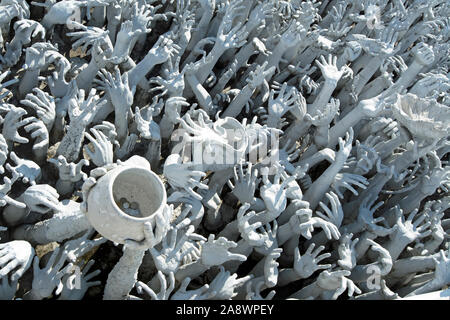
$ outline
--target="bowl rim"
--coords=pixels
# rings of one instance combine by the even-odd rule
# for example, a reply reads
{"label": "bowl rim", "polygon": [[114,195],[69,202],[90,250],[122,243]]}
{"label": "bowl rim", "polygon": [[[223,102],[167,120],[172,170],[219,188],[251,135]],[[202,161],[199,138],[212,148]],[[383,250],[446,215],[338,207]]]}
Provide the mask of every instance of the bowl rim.
{"label": "bowl rim", "polygon": [[[138,222],[144,222],[151,219],[164,210],[164,208],[167,202],[167,196],[165,188],[163,183],[159,177],[152,171],[145,168],[139,167],[128,167],[118,171],[113,177],[112,176],[108,188],[109,197],[112,199],[112,204],[114,209],[118,212],[118,215],[127,219]],[[144,173],[156,182],[159,186],[162,191],[162,199],[161,203],[157,209],[150,215],[142,218],[134,217],[124,212],[116,203],[114,199],[113,190],[113,186],[115,181],[117,177],[128,171],[139,171]]]}

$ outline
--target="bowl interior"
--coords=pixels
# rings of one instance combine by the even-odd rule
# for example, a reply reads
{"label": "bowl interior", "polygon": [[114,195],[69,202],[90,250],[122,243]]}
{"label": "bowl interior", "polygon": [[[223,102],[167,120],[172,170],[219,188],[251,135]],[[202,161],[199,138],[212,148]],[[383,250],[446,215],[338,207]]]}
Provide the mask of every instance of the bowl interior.
{"label": "bowl interior", "polygon": [[139,168],[130,168],[119,173],[115,178],[112,185],[112,192],[115,203],[123,214],[136,218],[146,218],[158,211],[165,202],[165,191],[161,181],[157,176],[147,170]]}

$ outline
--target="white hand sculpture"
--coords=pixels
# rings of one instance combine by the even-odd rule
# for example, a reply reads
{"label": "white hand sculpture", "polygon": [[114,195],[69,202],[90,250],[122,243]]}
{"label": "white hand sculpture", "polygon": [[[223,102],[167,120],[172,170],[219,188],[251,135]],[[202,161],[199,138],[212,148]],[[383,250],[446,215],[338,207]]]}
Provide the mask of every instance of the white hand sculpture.
{"label": "white hand sculpture", "polygon": [[[67,265],[63,268],[63,266],[66,261],[67,256],[64,251],[59,255],[60,249],[58,246],[52,253],[45,268],[40,269],[39,264],[39,259],[36,255],[33,262],[33,279],[31,293],[31,298],[34,300],[41,300],[51,296],[56,287],[56,294],[58,294],[62,291],[63,287],[61,280],[66,274],[73,270],[73,264],[71,263]],[[59,259],[57,261],[58,255]]]}
{"label": "white hand sculpture", "polygon": [[389,274],[392,269],[393,265],[393,261],[391,256],[390,255],[389,251],[382,247],[381,245],[370,239],[365,240],[371,245],[371,249],[379,254],[379,257],[377,263],[379,260],[380,266],[380,274],[381,276],[385,276]]}
{"label": "white hand sculpture", "polygon": [[378,208],[382,206],[384,202],[381,201],[374,206],[374,204],[378,197],[378,195],[374,194],[370,194],[363,199],[359,208],[359,213],[357,219],[358,222],[364,226],[368,230],[372,233],[376,234],[378,236],[383,237],[392,233],[395,229],[391,228],[387,228],[377,225],[378,222],[384,221],[384,217],[374,218],[374,214]]}
{"label": "white hand sculpture", "polygon": [[100,167],[103,166],[112,164],[114,155],[113,150],[113,145],[104,133],[91,127],[90,131],[94,136],[93,138],[89,133],[85,132],[85,137],[89,139],[94,147],[92,152],[88,144],[84,146],[84,150],[94,164]]}
{"label": "white hand sculpture", "polygon": [[86,100],[85,99],[85,91],[81,89],[76,91],[76,95],[70,100],[68,110],[70,121],[70,125],[68,130],[61,142],[57,150],[57,155],[64,155],[69,162],[77,161],[84,137],[84,133],[86,128],[93,120],[99,108],[107,102],[106,98],[101,100],[97,94],[95,89],[91,90]]}
{"label": "white hand sculpture", "polygon": [[4,278],[3,281],[7,281],[8,277],[6,277],[9,273],[11,282],[17,282],[28,269],[31,265],[35,252],[32,246],[27,241],[18,240],[9,242],[0,244],[0,279]]}
{"label": "white hand sculpture", "polygon": [[248,33],[243,27],[242,22],[237,23],[233,28],[232,21],[237,15],[239,15],[238,11],[244,7],[240,7],[241,1],[236,1],[238,2],[230,3],[227,7],[227,11],[219,27],[216,37],[216,46],[220,47],[222,52],[227,49],[234,48],[239,48],[245,44]]}
{"label": "white hand sculpture", "polygon": [[276,291],[274,290],[270,291],[266,297],[267,298],[263,298],[261,295],[261,289],[263,285],[265,285],[264,279],[260,281],[255,284],[255,291],[252,290],[252,288],[253,282],[248,282],[247,287],[246,286],[247,291],[246,300],[272,300],[276,293]]}
{"label": "white hand sculpture", "polygon": [[327,128],[339,113],[340,103],[339,99],[332,98],[330,102],[326,104],[323,108],[317,109],[315,111],[314,116],[308,114],[304,115],[306,120],[311,122],[314,126],[318,127],[327,126]]}
{"label": "white hand sculpture", "polygon": [[240,206],[237,218],[238,224],[238,228],[242,238],[246,240],[250,246],[261,246],[264,242],[266,240],[263,235],[256,232],[256,229],[262,226],[262,222],[258,222],[251,224],[249,222],[250,219],[256,216],[256,213],[253,211],[246,213],[251,204],[246,203]]}
{"label": "white hand sculpture", "polygon": [[236,166],[233,168],[234,172],[234,186],[230,179],[227,183],[231,190],[232,190],[232,194],[236,196],[242,204],[246,203],[251,204],[255,201],[254,193],[259,183],[258,174],[258,170],[254,167],[252,171],[252,163],[248,161],[246,174],[244,176],[243,163],[238,164],[239,170],[239,176],[237,172]]}
{"label": "white hand sculpture", "polygon": [[347,270],[330,271],[324,270],[319,275],[317,279],[317,285],[325,290],[334,291],[334,293],[331,299],[335,300],[344,292],[348,289],[348,296],[351,297],[355,292],[360,295],[361,291],[349,278],[345,278],[351,274],[351,272]]}
{"label": "white hand sculpture", "polygon": [[154,121],[152,115],[153,109],[150,108],[146,109],[146,116],[141,115],[140,109],[136,106],[135,113],[135,121],[137,125],[137,128],[142,138],[150,140],[153,140],[157,141],[161,140],[161,136],[160,129],[159,125]]}
{"label": "white hand sculpture", "polygon": [[181,49],[178,45],[174,43],[171,39],[163,35],[164,36],[160,36],[155,44],[149,52],[149,53],[153,58],[155,64],[160,64],[166,62],[170,58],[178,54]]}
{"label": "white hand sculpture", "polygon": [[108,241],[106,238],[100,237],[90,240],[89,238],[94,234],[93,229],[87,231],[84,235],[78,238],[65,242],[63,248],[64,251],[67,256],[67,260],[74,263],[85,254],[90,251],[94,248]]}
{"label": "white hand sculpture", "polygon": [[167,179],[171,186],[177,188],[181,188],[185,190],[193,197],[198,200],[202,200],[202,196],[201,196],[192,189],[197,187],[201,189],[208,189],[208,186],[198,181],[203,177],[207,175],[201,171],[192,171],[191,167],[196,166],[192,163],[182,163],[181,157],[177,154],[171,154],[166,160],[164,167],[164,175]]}
{"label": "white hand sculpture", "polygon": [[331,192],[327,193],[326,192],[326,196],[330,202],[332,210],[329,209],[323,202],[319,202],[320,207],[325,211],[325,214],[319,211],[316,211],[316,214],[323,219],[332,223],[339,229],[341,225],[344,217],[344,212],[343,212],[341,204],[338,197],[335,193]]}
{"label": "white hand sculpture", "polygon": [[297,108],[301,107],[301,95],[294,87],[290,87],[290,88],[286,93],[287,86],[287,82],[285,82],[278,93],[276,100],[274,97],[275,92],[273,89],[270,91],[268,107],[268,116],[263,116],[262,119],[267,118],[267,125],[270,127],[281,128],[280,123],[282,122],[282,118],[287,112]]}
{"label": "white hand sculpture", "polygon": [[238,288],[242,286],[248,281],[252,278],[252,275],[246,276],[238,279],[238,275],[235,273],[231,276],[229,271],[225,271],[224,266],[219,266],[219,272],[209,285],[208,292],[212,292],[216,294],[214,294],[213,299],[218,300],[229,300],[236,296],[238,293],[236,292]]}
{"label": "white hand sculpture", "polygon": [[44,214],[52,210],[58,211],[61,210],[60,202],[58,200],[59,196],[58,192],[54,188],[47,184],[39,185],[33,185],[27,188],[23,195],[23,201],[31,211],[39,213]]}
{"label": "white hand sculpture", "polygon": [[94,117],[97,111],[102,105],[106,103],[105,99],[100,100],[100,97],[95,93],[97,93],[95,89],[91,89],[87,98],[85,100],[85,91],[81,89],[77,91],[76,96],[69,105],[69,112],[70,122],[73,122],[84,127],[86,127],[90,124]]}
{"label": "white hand sculpture", "polygon": [[312,243],[303,255],[300,255],[299,247],[295,248],[294,255],[294,264],[293,268],[294,270],[300,278],[305,279],[309,278],[312,274],[318,270],[327,269],[331,268],[332,264],[327,264],[319,265],[319,262],[330,257],[332,253],[326,253],[319,255],[325,248],[323,245],[314,250],[316,244]]}
{"label": "white hand sculpture", "polygon": [[172,214],[173,210],[172,206],[167,206],[161,215],[157,215],[156,219],[155,232],[153,229],[153,225],[149,222],[144,223],[144,240],[138,242],[134,240],[130,239],[125,240],[125,245],[135,250],[140,250],[145,251],[153,247],[159,243],[166,235],[170,227],[170,221]]}
{"label": "white hand sculpture", "polygon": [[339,266],[346,270],[352,270],[356,265],[356,254],[355,247],[359,240],[359,238],[355,238],[352,242],[353,232],[345,235],[341,238],[341,242],[338,249],[340,259],[338,261]]}
{"label": "white hand sculpture", "polygon": [[121,76],[119,68],[115,66],[114,72],[114,78],[112,74],[104,69],[101,69],[98,74],[101,80],[102,81],[95,81],[100,85],[96,88],[107,92],[111,99],[112,104],[114,105],[115,111],[118,116],[124,117],[130,110],[130,108],[133,103],[133,93],[135,90],[135,88],[130,88],[128,78],[129,74],[125,73]]}
{"label": "white hand sculpture", "polygon": [[[11,189],[14,183],[19,179],[19,175],[16,171],[12,171],[12,179],[7,178],[9,177],[4,177],[3,179],[4,183],[0,188],[0,206],[2,207],[8,205],[6,204],[10,204],[18,208],[25,209],[26,205],[23,203],[19,201],[13,199],[7,195],[10,190],[11,192]],[[6,165],[7,169],[10,168],[9,164]]]}
{"label": "white hand sculpture", "polygon": [[326,236],[329,240],[333,239],[337,240],[339,239],[341,235],[337,226],[330,222],[317,217],[312,217],[311,220],[312,226],[320,227],[324,231]]}
{"label": "white hand sculpture", "polygon": [[444,250],[440,250],[439,259],[433,258],[434,261],[436,266],[435,268],[433,283],[436,287],[442,287],[447,286],[450,282],[450,252],[447,252],[447,257],[445,254]]}
{"label": "white hand sculpture", "polygon": [[207,241],[202,243],[201,248],[201,263],[206,266],[215,266],[220,265],[228,261],[235,260],[242,261],[246,261],[247,257],[245,255],[230,253],[229,249],[237,247],[237,243],[233,241],[230,241],[223,237],[219,237],[217,240],[214,240],[215,236],[211,233]]}
{"label": "white hand sculpture", "polygon": [[278,228],[278,224],[276,220],[273,220],[273,227],[268,223],[263,226],[259,228],[260,236],[264,240],[261,246],[253,247],[255,251],[262,255],[266,256],[271,252],[277,248],[278,248],[277,236]]}
{"label": "white hand sculpture", "polygon": [[77,182],[81,180],[85,180],[88,178],[87,174],[82,171],[82,166],[89,166],[89,161],[85,159],[81,159],[78,163],[68,163],[66,159],[63,155],[58,155],[57,159],[53,158],[48,160],[48,162],[53,163],[58,169],[59,174],[59,178],[64,181]]}
{"label": "white hand sculpture", "polygon": [[177,123],[179,118],[181,117],[181,109],[182,107],[186,107],[190,105],[186,100],[184,97],[179,96],[175,96],[167,99],[164,109],[165,110],[165,114],[173,124]]}
{"label": "white hand sculpture", "polygon": [[34,117],[33,117],[32,121],[24,127],[25,131],[30,134],[31,138],[35,139],[32,149],[36,161],[40,163],[45,160],[47,156],[47,152],[49,144],[49,134],[48,129],[45,125],[44,122]]}
{"label": "white hand sculpture", "polygon": [[25,99],[20,101],[22,104],[35,110],[38,118],[42,120],[46,126],[49,132],[50,132],[53,126],[55,120],[56,114],[56,107],[54,98],[52,96],[38,88],[33,89],[34,94],[30,93],[26,95]]}
{"label": "white hand sculpture", "polygon": [[169,287],[167,287],[167,281],[163,273],[159,269],[157,275],[160,282],[161,288],[159,293],[157,294],[148,286],[144,283],[139,280],[136,284],[136,288],[139,294],[141,294],[144,292],[151,297],[152,300],[169,300],[170,295],[175,287],[175,278],[173,272],[169,272]]}
{"label": "white hand sculpture", "polygon": [[290,187],[288,184],[296,178],[293,176],[285,180],[280,184],[281,173],[279,169],[275,175],[273,184],[269,181],[268,176],[269,168],[264,167],[262,171],[263,181],[264,185],[260,188],[261,198],[263,199],[271,219],[272,220],[276,218],[286,209],[287,201],[287,193],[295,191],[295,187]]}
{"label": "white hand sculpture", "polygon": [[12,166],[8,164],[6,166],[7,169],[13,172],[16,172],[21,179],[23,183],[28,183],[35,186],[37,180],[39,180],[41,176],[41,167],[34,162],[33,161],[19,158],[15,153],[16,152],[11,152],[10,155],[11,160],[15,161],[16,166]]}
{"label": "white hand sculpture", "polygon": [[[190,226],[186,232],[178,240],[177,237],[178,233],[180,230],[173,227],[168,231],[167,236],[162,239],[162,246],[161,250],[158,250],[154,247],[150,248],[150,252],[152,256],[154,262],[157,269],[167,275],[170,275],[170,273],[176,273],[186,255],[190,254],[194,248],[192,246],[190,250],[182,250],[183,246],[188,239],[197,239],[204,238],[193,233],[194,229],[194,226]],[[167,239],[169,236],[170,232],[170,242],[168,243]]]}
{"label": "white hand sculpture", "polygon": [[316,60],[316,63],[319,67],[325,80],[326,81],[336,85],[337,83],[341,78],[347,70],[346,68],[342,68],[339,70],[337,66],[337,56],[332,57],[331,53],[329,56],[328,54],[328,62],[322,55],[320,58],[320,62]]}
{"label": "white hand sculpture", "polygon": [[7,277],[3,277],[5,278],[0,279],[0,300],[13,300],[15,296],[17,290],[18,280],[14,281],[10,281]]}
{"label": "white hand sculpture", "polygon": [[28,117],[20,121],[20,118],[28,113],[22,108],[18,108],[12,105],[8,104],[6,105],[9,109],[8,112],[3,122],[2,134],[7,142],[15,143],[13,142],[22,143],[28,143],[29,140],[19,135],[18,130],[32,121],[33,117]]}
{"label": "white hand sculpture", "polygon": [[400,241],[406,241],[410,243],[416,240],[429,236],[432,232],[429,229],[431,225],[431,222],[426,222],[426,217],[425,213],[419,214],[417,220],[413,221],[419,210],[417,209],[411,212],[406,220],[401,209],[400,210],[397,205],[396,210],[396,217],[397,215],[396,226],[397,226],[396,230],[392,235],[393,238]]}
{"label": "white hand sculpture", "polygon": [[191,277],[186,277],[183,281],[178,290],[172,295],[170,299],[173,300],[205,300],[213,298],[215,296],[216,292],[212,291],[209,291],[209,286],[210,285],[206,284],[199,288],[194,290],[187,290],[187,288],[191,281]]}
{"label": "white hand sculpture", "polygon": [[[99,275],[101,272],[100,270],[96,270],[88,273],[91,268],[95,262],[94,260],[89,260],[82,270],[81,275],[76,273],[67,275],[62,278],[63,288],[59,296],[58,300],[81,300],[84,296],[89,288],[100,285],[102,281],[94,281],[88,282],[93,278]],[[72,271],[69,268],[68,272]],[[80,276],[80,279],[75,278]]]}
{"label": "white hand sculpture", "polygon": [[372,135],[367,138],[363,145],[357,139],[356,143],[357,151],[356,150],[357,156],[357,167],[358,171],[362,174],[366,174],[374,167],[379,156],[377,152],[374,147],[379,140],[378,136],[372,136]]}
{"label": "white hand sculpture", "polygon": [[276,248],[265,257],[264,264],[264,272],[265,284],[270,288],[276,286],[278,281],[278,269],[279,263],[275,261],[280,257],[283,250],[282,248]]}
{"label": "white hand sculpture", "polygon": [[383,111],[386,106],[395,104],[398,98],[395,92],[402,91],[402,87],[398,87],[392,86],[392,87],[384,91],[380,94],[370,99],[363,100],[359,102],[359,106],[364,114],[369,117],[375,117]]}
{"label": "white hand sculpture", "polygon": [[344,188],[351,191],[354,195],[358,195],[358,193],[352,185],[358,186],[363,189],[366,189],[369,183],[366,178],[358,174],[346,173],[338,173],[335,177],[335,179],[332,184],[333,188],[339,197],[339,198],[343,199],[343,194],[340,189]]}

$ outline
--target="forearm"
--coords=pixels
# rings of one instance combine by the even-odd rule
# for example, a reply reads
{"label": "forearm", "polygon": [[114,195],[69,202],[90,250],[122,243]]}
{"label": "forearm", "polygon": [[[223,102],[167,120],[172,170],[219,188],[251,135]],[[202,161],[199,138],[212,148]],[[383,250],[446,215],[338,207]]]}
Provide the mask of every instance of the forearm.
{"label": "forearm", "polygon": [[299,299],[316,298],[321,295],[324,290],[317,285],[316,282],[313,283],[307,286],[296,292],[290,296],[288,297],[291,299]]}
{"label": "forearm", "polygon": [[380,76],[366,85],[362,91],[362,93],[358,96],[359,100],[362,100],[369,99],[376,96],[392,85],[392,84],[386,77],[382,76]]}
{"label": "forearm", "polygon": [[369,81],[378,69],[382,63],[384,59],[384,58],[380,56],[377,56],[372,59],[371,60],[369,64],[365,66],[361,72],[356,76],[354,81],[355,85],[355,89],[354,90],[355,94],[359,95],[364,87]]}
{"label": "forearm", "polygon": [[41,147],[37,148],[33,148],[32,151],[34,157],[34,161],[38,164],[40,165],[44,165],[47,157],[48,148],[49,146],[49,142],[47,138],[47,141],[45,145]]}
{"label": "forearm", "polygon": [[312,115],[316,114],[317,110],[322,110],[328,102],[335,88],[337,83],[330,81],[325,80],[325,82],[319,94],[315,100],[313,104],[308,105],[308,113]]}
{"label": "forearm", "polygon": [[251,97],[253,93],[253,89],[248,85],[246,85],[233,100],[223,114],[223,117],[233,117],[233,118],[239,115],[245,105]]}
{"label": "forearm", "polygon": [[200,20],[193,33],[190,41],[186,49],[188,52],[192,51],[195,46],[198,42],[206,37],[208,30],[209,24],[214,14],[214,8],[211,10],[204,10]]}
{"label": "forearm", "polygon": [[33,225],[22,225],[15,229],[13,233],[13,238],[17,240],[26,240],[34,245],[37,244],[43,245],[52,242],[61,242],[67,239],[69,239],[91,228],[91,226],[84,214],[79,211],[74,211],[70,212],[58,212],[51,218],[37,223]]}
{"label": "forearm", "polygon": [[226,85],[241,67],[247,62],[249,58],[257,52],[255,46],[255,41],[260,41],[255,39],[244,46],[238,51],[233,60],[224,71],[224,72],[219,78],[218,82],[212,90],[212,96],[222,92]]}
{"label": "forearm", "polygon": [[399,86],[403,86],[404,88],[408,88],[413,82],[413,81],[417,79],[417,76],[423,68],[424,66],[416,61],[414,59],[412,63],[408,68],[400,77],[396,82],[395,84]]}
{"label": "forearm", "polygon": [[118,110],[122,110],[119,105],[118,108],[114,105],[116,112],[115,111],[114,123],[117,134],[117,139],[121,145],[123,143],[128,135],[128,131],[129,113],[130,107],[127,107],[125,111],[123,112],[117,112]]}
{"label": "forearm", "polygon": [[338,174],[342,167],[342,164],[335,162],[329,166],[325,171],[309,188],[304,195],[304,199],[310,203],[310,209],[314,210],[324,195],[329,189],[331,184],[334,180],[335,176]]}
{"label": "forearm", "polygon": [[76,78],[76,82],[79,89],[83,89],[87,92],[91,89],[93,81],[95,78],[97,74],[100,69],[92,58],[87,67],[82,70]]}
{"label": "forearm", "polygon": [[117,23],[113,23],[109,22],[108,21],[107,28],[109,32],[110,39],[112,44],[114,45],[116,40],[116,36],[118,28],[118,24]]}
{"label": "forearm", "polygon": [[237,241],[240,235],[238,227],[238,222],[237,220],[233,220],[225,226],[225,227],[219,234],[220,237],[224,237],[232,241]]}
{"label": "forearm", "polygon": [[292,229],[289,222],[288,222],[280,226],[279,227],[277,233],[277,242],[279,247],[280,247],[285,243],[292,237],[295,235],[295,234]]}
{"label": "forearm", "polygon": [[267,69],[268,69],[274,66],[277,67],[278,67],[280,61],[283,55],[286,50],[283,45],[279,44],[275,47],[275,48],[272,53],[268,58],[268,64],[266,68]]}
{"label": "forearm", "polygon": [[416,256],[395,261],[391,272],[388,277],[397,278],[403,278],[410,274],[415,273],[420,273],[428,271],[434,269],[435,265],[433,258],[439,258],[439,253],[427,256]]}
{"label": "forearm", "polygon": [[85,126],[71,122],[68,130],[57,149],[57,155],[63,155],[68,162],[74,162],[78,159],[83,140],[84,140]]}
{"label": "forearm", "polygon": [[295,122],[290,125],[285,131],[286,140],[297,141],[298,139],[306,134],[311,126],[311,122],[304,120],[295,120]]}
{"label": "forearm", "polygon": [[40,296],[36,291],[36,290],[31,289],[31,290],[24,294],[23,299],[24,300],[42,300],[47,297],[44,297]]}
{"label": "forearm", "polygon": [[[27,217],[30,212],[30,211],[27,207],[23,208],[20,208],[10,204],[4,208],[2,213],[4,221],[8,227],[19,225],[19,224],[24,222],[22,221]],[[23,194],[16,199],[15,200],[19,202],[23,202]]]}
{"label": "forearm", "polygon": [[409,297],[414,296],[416,295],[428,293],[442,289],[442,285],[441,285],[436,282],[432,280],[421,286],[410,293],[405,297]]}
{"label": "forearm", "polygon": [[[125,37],[124,41],[116,41],[113,51],[112,56],[117,58],[121,58],[122,61],[127,59],[127,58],[133,49],[133,48],[136,44],[138,40],[138,36],[133,36],[129,37]],[[121,35],[119,38],[121,40],[124,38]]]}
{"label": "forearm", "polygon": [[187,81],[194,94],[195,95],[200,106],[201,107],[208,113],[212,110],[213,106],[212,99],[208,92],[202,85],[195,75],[185,75],[185,78]]}
{"label": "forearm", "polygon": [[293,268],[286,268],[279,271],[277,286],[285,286],[292,282],[296,281],[301,279],[301,277],[297,274]]}
{"label": "forearm", "polygon": [[316,127],[316,133],[314,137],[314,142],[317,148],[320,149],[325,147],[328,145],[329,137],[329,129],[328,125],[321,125],[323,126]]}
{"label": "forearm", "polygon": [[219,46],[217,40],[216,43],[211,51],[208,55],[205,60],[205,63],[200,67],[198,72],[197,74],[197,78],[200,84],[203,84],[212,71],[217,62],[225,51],[222,47]]}
{"label": "forearm", "polygon": [[203,265],[200,260],[196,261],[186,265],[181,266],[177,272],[175,274],[175,279],[180,282],[182,282],[185,278],[189,277],[193,279],[197,277],[209,269],[210,267]]}
{"label": "forearm", "polygon": [[[415,209],[420,207],[420,203],[429,195],[424,193],[421,191],[422,185],[420,184],[413,189],[409,191],[405,194],[400,194],[395,198],[398,202],[390,201],[386,203],[386,208],[391,208],[388,213],[382,215],[389,219],[388,215],[394,216],[394,210],[395,205],[399,205],[402,210],[404,215],[408,214]],[[391,218],[389,222],[394,222]]]}
{"label": "forearm", "polygon": [[[230,249],[230,252],[234,254],[238,254],[245,255],[247,258],[253,252],[253,248],[246,240],[242,239],[238,241],[238,246],[235,248]],[[239,267],[243,262],[244,261],[233,260],[224,263],[224,268],[231,273],[231,274],[236,272]]]}
{"label": "forearm", "polygon": [[329,133],[330,140],[327,147],[334,148],[338,141],[339,137],[343,137],[348,130],[355,125],[365,117],[365,115],[362,110],[359,106],[357,106],[343,118],[337,122],[334,126],[330,128]]}
{"label": "forearm", "polygon": [[152,70],[157,63],[156,62],[154,58],[152,53],[149,52],[137,65],[127,72],[128,73],[129,83],[129,87],[132,88],[137,86],[146,75],[148,73]]}
{"label": "forearm", "polygon": [[73,191],[75,183],[69,180],[63,180],[60,178],[59,178],[56,183],[56,185],[55,187],[60,195],[63,196],[71,194]]}
{"label": "forearm", "polygon": [[145,251],[146,250],[135,250],[125,247],[124,251],[122,256],[108,276],[104,291],[103,300],[125,300],[136,283],[138,270],[142,261]]}
{"label": "forearm", "polygon": [[36,69],[32,70],[26,70],[24,75],[20,83],[19,88],[19,92],[22,97],[25,97],[26,94],[31,92],[35,87],[38,87],[38,80],[40,72],[40,70],[39,69]]}
{"label": "forearm", "polygon": [[147,145],[147,151],[145,155],[145,157],[149,162],[153,170],[156,170],[159,166],[160,159],[161,155],[161,140],[156,140],[152,139],[148,140],[144,139]]}
{"label": "forearm", "polygon": [[328,153],[334,153],[333,149],[327,148],[326,148],[319,151],[312,156],[302,160],[298,161],[295,165],[297,167],[299,166],[304,167],[308,166],[309,170],[310,169],[316,165],[324,160],[330,161]]}
{"label": "forearm", "polygon": [[400,255],[406,247],[410,242],[409,240],[402,237],[394,236],[394,238],[390,240],[386,243],[385,248],[388,250],[393,261],[397,260]]}

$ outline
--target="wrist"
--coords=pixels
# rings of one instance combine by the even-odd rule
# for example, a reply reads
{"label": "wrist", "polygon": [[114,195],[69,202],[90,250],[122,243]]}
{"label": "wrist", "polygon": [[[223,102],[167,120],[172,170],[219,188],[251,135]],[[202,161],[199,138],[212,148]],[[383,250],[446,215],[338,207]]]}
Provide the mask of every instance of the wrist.
{"label": "wrist", "polygon": [[393,261],[397,260],[397,259],[406,247],[410,242],[409,240],[404,237],[403,237],[397,233],[390,242],[388,242],[386,249],[388,250],[391,256]]}
{"label": "wrist", "polygon": [[324,87],[324,91],[329,92],[331,94],[334,90],[336,88],[337,84],[340,79],[325,78],[324,84],[323,89]]}
{"label": "wrist", "polygon": [[24,300],[42,300],[47,297],[42,297],[38,292],[32,289],[23,296]]}
{"label": "wrist", "polygon": [[225,46],[224,46],[223,42],[219,41],[216,41],[214,46],[209,54],[210,56],[220,58],[220,57],[226,50]]}

